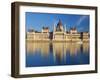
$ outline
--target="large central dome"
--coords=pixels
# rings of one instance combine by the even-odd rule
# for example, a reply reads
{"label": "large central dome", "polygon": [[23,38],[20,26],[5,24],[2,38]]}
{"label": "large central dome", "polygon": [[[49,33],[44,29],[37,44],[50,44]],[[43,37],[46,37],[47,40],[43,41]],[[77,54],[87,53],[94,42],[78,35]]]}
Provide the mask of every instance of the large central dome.
{"label": "large central dome", "polygon": [[63,31],[63,26],[61,21],[60,19],[57,25],[56,30],[57,31]]}

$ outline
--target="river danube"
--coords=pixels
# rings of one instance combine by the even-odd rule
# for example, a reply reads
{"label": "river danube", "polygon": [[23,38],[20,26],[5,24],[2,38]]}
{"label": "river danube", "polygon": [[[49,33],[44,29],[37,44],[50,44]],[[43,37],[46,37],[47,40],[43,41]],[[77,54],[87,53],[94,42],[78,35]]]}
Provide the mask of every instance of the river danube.
{"label": "river danube", "polygon": [[83,44],[78,43],[74,43],[60,42],[27,42],[26,45],[26,67],[32,67],[47,66],[55,66],[70,65],[76,65],[89,64],[89,43],[81,43]]}

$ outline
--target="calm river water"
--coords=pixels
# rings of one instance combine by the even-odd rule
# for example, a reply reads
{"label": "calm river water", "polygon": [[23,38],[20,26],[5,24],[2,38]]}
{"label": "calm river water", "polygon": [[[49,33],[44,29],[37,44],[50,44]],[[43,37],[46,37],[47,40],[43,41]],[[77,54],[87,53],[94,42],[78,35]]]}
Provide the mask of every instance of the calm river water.
{"label": "calm river water", "polygon": [[68,65],[76,65],[85,64],[89,64],[89,43],[85,43],[81,44],[74,43],[56,42],[51,43],[47,42],[27,42],[26,47],[26,67],[35,67],[39,66],[37,67],[42,66],[53,66]]}

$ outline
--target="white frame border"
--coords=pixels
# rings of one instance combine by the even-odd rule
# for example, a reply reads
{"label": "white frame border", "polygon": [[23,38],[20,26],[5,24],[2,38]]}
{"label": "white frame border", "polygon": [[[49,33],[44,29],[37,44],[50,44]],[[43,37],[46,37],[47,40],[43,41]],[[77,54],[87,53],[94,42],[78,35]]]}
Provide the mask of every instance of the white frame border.
{"label": "white frame border", "polygon": [[[19,64],[19,74],[37,74],[48,73],[63,72],[69,72],[82,71],[86,71],[95,70],[95,40],[94,42],[95,38],[95,33],[94,35],[95,31],[95,10],[78,9],[72,8],[62,8],[50,7],[46,7],[30,6],[20,6],[19,9],[20,9],[19,13],[20,11],[19,16],[19,29],[20,31],[19,40],[20,38],[19,43],[20,41],[19,46],[19,61],[20,59]],[[82,65],[66,66],[58,66],[42,67],[36,67],[26,68],[25,65],[25,50],[26,52],[25,47],[25,12],[34,12],[49,13],[59,13],[63,14],[61,13],[66,14],[77,14],[90,15],[90,64],[88,65]]]}

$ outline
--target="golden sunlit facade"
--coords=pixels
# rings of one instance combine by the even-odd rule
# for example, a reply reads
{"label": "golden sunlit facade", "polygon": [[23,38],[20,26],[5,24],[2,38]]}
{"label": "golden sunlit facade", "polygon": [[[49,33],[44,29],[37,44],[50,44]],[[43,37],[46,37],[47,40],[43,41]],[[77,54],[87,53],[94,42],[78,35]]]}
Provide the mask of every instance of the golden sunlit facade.
{"label": "golden sunlit facade", "polygon": [[60,19],[56,27],[54,24],[53,29],[54,27],[53,32],[50,33],[50,31],[48,27],[43,27],[41,31],[42,32],[35,31],[32,29],[26,33],[26,40],[29,41],[53,41],[53,42],[57,41],[72,42],[89,42],[89,32],[78,32],[76,28],[76,27],[71,28],[70,31],[66,30],[66,26],[65,29],[62,23]]}

